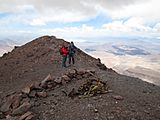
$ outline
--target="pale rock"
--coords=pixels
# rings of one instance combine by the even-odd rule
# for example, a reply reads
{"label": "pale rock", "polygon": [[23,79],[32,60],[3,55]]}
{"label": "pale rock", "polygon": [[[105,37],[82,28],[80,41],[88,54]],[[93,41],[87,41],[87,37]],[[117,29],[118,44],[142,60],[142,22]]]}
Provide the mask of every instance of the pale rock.
{"label": "pale rock", "polygon": [[70,79],[67,75],[63,75],[62,78],[62,80],[69,81],[70,81]]}
{"label": "pale rock", "polygon": [[42,81],[41,80],[41,84],[48,82],[52,80],[51,74],[47,74],[49,75]]}
{"label": "pale rock", "polygon": [[17,120],[19,118],[17,117],[13,117],[9,115],[7,115],[6,118],[6,120]]}
{"label": "pale rock", "polygon": [[117,100],[123,100],[124,98],[122,96],[118,95],[113,95],[113,98]]}
{"label": "pale rock", "polygon": [[45,88],[47,88],[47,82],[52,81],[52,79],[51,74],[47,74],[49,75],[42,81],[41,80],[40,87]]}
{"label": "pale rock", "polygon": [[35,89],[41,89],[40,84],[39,82],[34,82],[34,83],[30,85],[30,86],[32,90]]}
{"label": "pale rock", "polygon": [[47,92],[41,91],[43,92],[38,92],[35,94],[39,97],[45,97],[43,98],[47,97]]}
{"label": "pale rock", "polygon": [[78,76],[79,75],[81,75],[85,74],[86,71],[84,70],[81,70],[77,71]]}
{"label": "pale rock", "polygon": [[50,84],[47,85],[48,88],[52,88],[54,86]]}
{"label": "pale rock", "polygon": [[36,117],[37,116],[32,114],[25,119],[26,120],[37,120]]}
{"label": "pale rock", "polygon": [[31,90],[30,86],[28,86],[22,89],[22,93],[29,94]]}
{"label": "pale rock", "polygon": [[69,70],[68,74],[67,74],[70,78],[74,78],[77,74],[77,70],[73,69],[75,70]]}
{"label": "pale rock", "polygon": [[31,107],[31,104],[28,102],[26,102],[24,103],[16,109],[14,111],[13,109],[12,115],[21,115],[28,111]]}
{"label": "pale rock", "polygon": [[20,117],[18,120],[26,120],[24,119],[33,114],[33,113],[29,111],[27,112],[21,116]]}
{"label": "pale rock", "polygon": [[62,78],[60,77],[57,78],[53,81],[59,84],[63,83],[62,82]]}

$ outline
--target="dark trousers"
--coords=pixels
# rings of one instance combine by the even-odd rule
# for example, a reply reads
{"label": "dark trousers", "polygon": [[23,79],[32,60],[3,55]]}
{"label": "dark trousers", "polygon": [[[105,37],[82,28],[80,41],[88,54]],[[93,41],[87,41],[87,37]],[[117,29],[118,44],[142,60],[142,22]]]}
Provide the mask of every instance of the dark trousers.
{"label": "dark trousers", "polygon": [[70,54],[69,57],[69,63],[70,65],[72,60],[73,65],[75,63],[74,56],[74,54]]}
{"label": "dark trousers", "polygon": [[62,67],[66,67],[66,64],[67,56],[63,56],[62,61]]}

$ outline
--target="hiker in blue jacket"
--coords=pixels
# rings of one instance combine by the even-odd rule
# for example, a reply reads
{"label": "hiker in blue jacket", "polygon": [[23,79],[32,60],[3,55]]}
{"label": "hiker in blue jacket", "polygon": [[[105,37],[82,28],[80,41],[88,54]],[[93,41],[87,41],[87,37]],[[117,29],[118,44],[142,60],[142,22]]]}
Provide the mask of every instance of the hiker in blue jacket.
{"label": "hiker in blue jacket", "polygon": [[75,50],[76,48],[73,42],[71,42],[69,46],[69,63],[70,65],[72,60],[72,64],[76,64],[75,63],[74,55],[76,51]]}

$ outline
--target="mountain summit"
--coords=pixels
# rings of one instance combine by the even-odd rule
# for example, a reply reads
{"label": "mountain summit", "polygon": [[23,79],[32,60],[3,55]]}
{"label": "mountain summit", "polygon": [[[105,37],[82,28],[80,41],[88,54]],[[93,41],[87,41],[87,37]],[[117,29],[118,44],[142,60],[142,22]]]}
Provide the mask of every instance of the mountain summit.
{"label": "mountain summit", "polygon": [[[101,63],[100,59],[93,58],[77,48],[75,58],[75,64],[62,69],[61,65],[61,57],[59,50],[63,43],[70,44],[63,39],[59,39],[53,36],[42,36],[22,46],[17,46],[10,52],[3,55],[0,59],[0,119],[7,119],[30,120],[34,119],[41,120],[105,120],[144,120],[156,120],[160,119],[160,93],[159,95],[160,87],[150,84],[139,79],[127,76],[121,75],[110,69]],[[84,90],[88,88],[88,91]]]}

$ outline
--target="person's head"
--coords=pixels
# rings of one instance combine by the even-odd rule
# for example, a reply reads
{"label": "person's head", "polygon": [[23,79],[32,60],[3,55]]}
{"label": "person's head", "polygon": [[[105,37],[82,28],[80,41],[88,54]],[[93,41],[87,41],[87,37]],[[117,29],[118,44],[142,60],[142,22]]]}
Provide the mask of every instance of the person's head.
{"label": "person's head", "polygon": [[72,40],[71,43],[72,44],[74,44]]}

